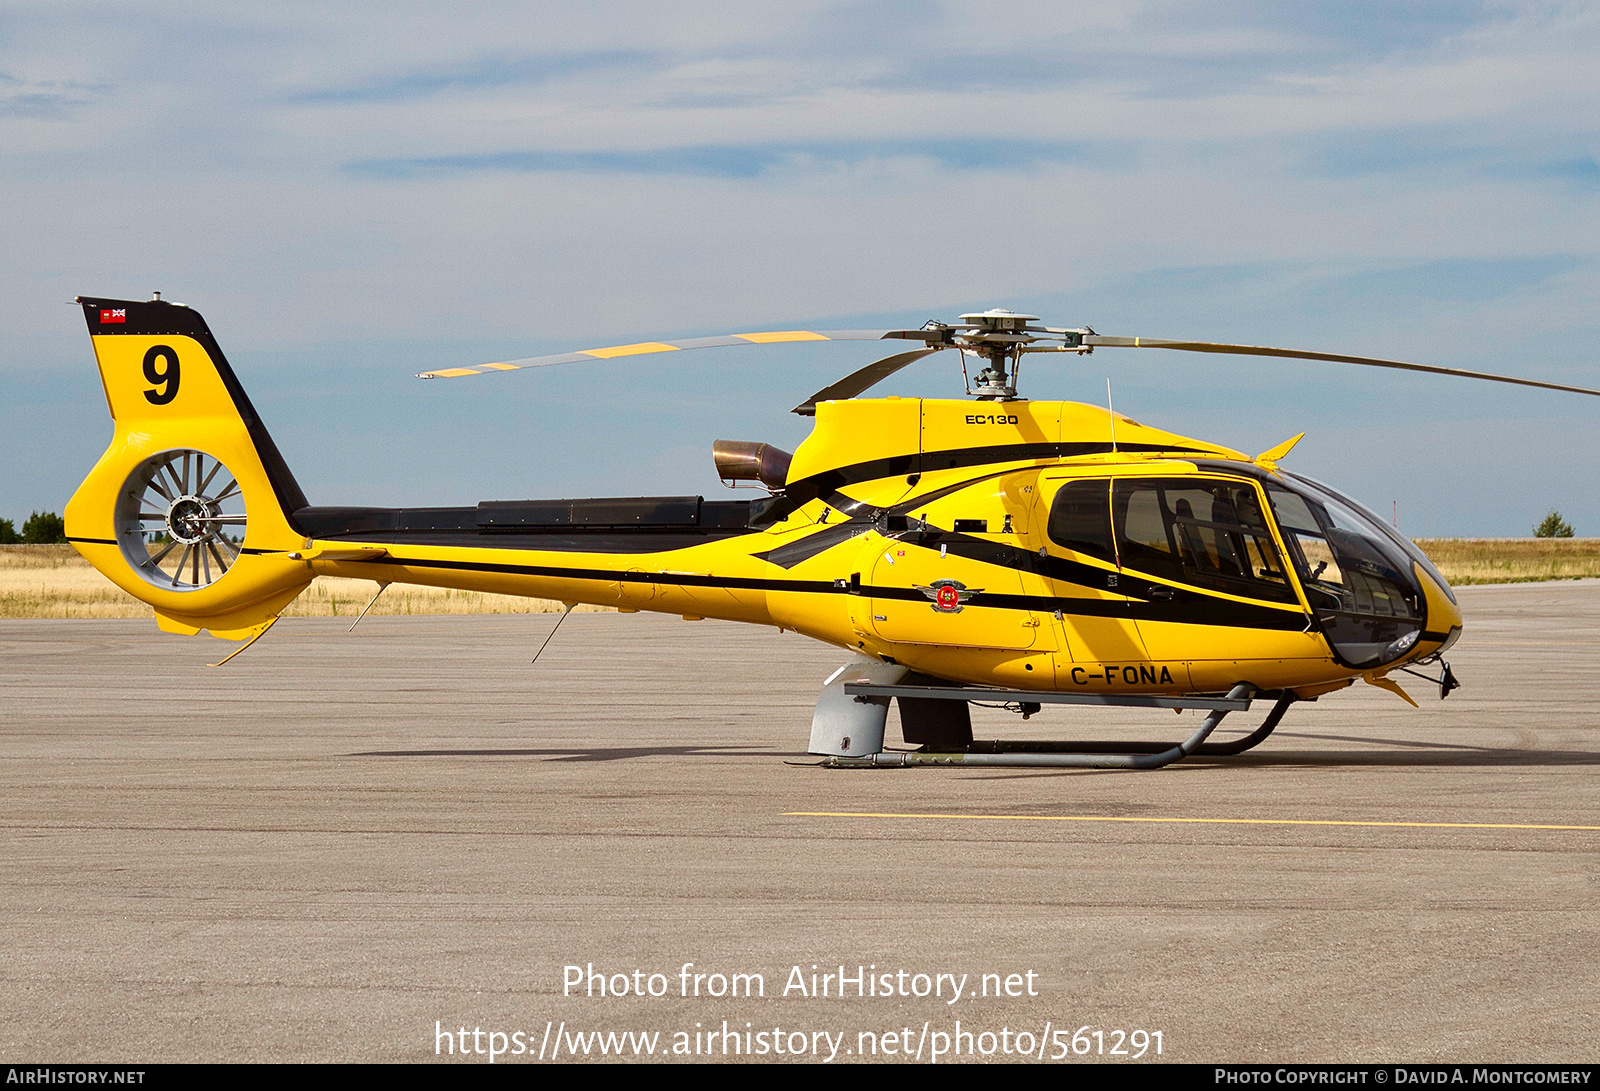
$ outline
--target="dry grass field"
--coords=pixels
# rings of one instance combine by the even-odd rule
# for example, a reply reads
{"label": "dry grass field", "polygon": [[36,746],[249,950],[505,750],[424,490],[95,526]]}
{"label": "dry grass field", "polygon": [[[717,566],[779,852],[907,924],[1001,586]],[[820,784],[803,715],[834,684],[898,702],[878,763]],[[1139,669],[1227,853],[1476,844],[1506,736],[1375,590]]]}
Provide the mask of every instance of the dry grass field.
{"label": "dry grass field", "polygon": [[[0,618],[93,618],[152,617],[152,611],[101,577],[68,545],[0,547]],[[1600,577],[1600,538],[1574,539],[1428,539],[1417,542],[1454,585],[1521,582]],[[410,586],[394,585],[378,600],[370,615],[539,613],[560,611],[559,602]],[[355,617],[376,591],[376,584],[366,581],[322,577],[284,612],[286,616]]]}
{"label": "dry grass field", "polygon": [[[0,618],[120,618],[153,617],[153,611],[106,580],[68,545],[0,546]],[[545,613],[562,611],[561,602],[393,584],[378,600],[368,615]],[[287,617],[356,617],[377,590],[377,584],[368,581],[325,577],[320,578],[283,613]],[[579,606],[580,611],[602,608]]]}
{"label": "dry grass field", "polygon": [[1417,543],[1452,584],[1459,586],[1600,577],[1600,538],[1520,539],[1416,539]]}

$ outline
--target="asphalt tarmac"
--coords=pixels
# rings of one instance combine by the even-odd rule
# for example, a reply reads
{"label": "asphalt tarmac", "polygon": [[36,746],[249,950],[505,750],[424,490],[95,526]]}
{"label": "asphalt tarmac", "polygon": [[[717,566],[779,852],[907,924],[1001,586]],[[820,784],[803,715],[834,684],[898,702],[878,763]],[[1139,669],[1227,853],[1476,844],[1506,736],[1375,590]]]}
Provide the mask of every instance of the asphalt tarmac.
{"label": "asphalt tarmac", "polygon": [[[555,615],[366,619],[289,619],[225,668],[210,667],[232,644],[159,634],[152,622],[0,621],[0,1060],[9,1062],[320,1061],[510,1061],[654,1050],[653,1059],[891,1060],[1121,1059],[1233,1062],[1600,1061],[1600,857],[1600,581],[1462,589],[1468,632],[1449,656],[1464,686],[1446,701],[1418,680],[1419,710],[1363,684],[1293,710],[1273,739],[1241,758],[1192,760],[1155,773],[936,769],[829,771],[803,763],[814,693],[845,653],[768,629],[640,615],[572,614],[534,666],[529,666]],[[976,716],[979,737],[1182,738],[1200,715],[1056,709],[1023,724],[999,709]]]}

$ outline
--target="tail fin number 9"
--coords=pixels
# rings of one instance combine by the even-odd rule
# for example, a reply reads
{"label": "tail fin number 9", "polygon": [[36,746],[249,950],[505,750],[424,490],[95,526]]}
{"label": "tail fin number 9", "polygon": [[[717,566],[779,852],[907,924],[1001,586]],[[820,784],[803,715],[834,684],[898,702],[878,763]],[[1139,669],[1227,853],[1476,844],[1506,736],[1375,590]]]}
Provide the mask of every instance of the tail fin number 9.
{"label": "tail fin number 9", "polygon": [[164,405],[170,403],[178,393],[180,378],[180,369],[178,356],[174,349],[165,345],[155,345],[147,351],[143,359],[143,372],[146,380],[155,385],[151,389],[144,391],[145,398],[154,405]]}

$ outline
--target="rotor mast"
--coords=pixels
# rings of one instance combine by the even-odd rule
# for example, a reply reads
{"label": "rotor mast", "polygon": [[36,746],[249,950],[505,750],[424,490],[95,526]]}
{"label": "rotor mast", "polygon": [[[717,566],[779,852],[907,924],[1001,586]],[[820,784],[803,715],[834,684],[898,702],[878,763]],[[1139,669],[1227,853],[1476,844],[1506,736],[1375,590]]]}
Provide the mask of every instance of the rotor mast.
{"label": "rotor mast", "polygon": [[970,329],[956,336],[956,342],[963,351],[970,351],[982,359],[986,365],[977,375],[968,392],[980,400],[989,401],[1015,400],[1018,396],[1016,385],[1022,348],[1035,339],[1026,332],[1028,322],[1038,322],[1037,316],[1025,315],[1001,309],[991,309],[987,311],[960,315],[960,321]]}
{"label": "rotor mast", "polygon": [[[984,367],[969,384],[968,393],[982,401],[1018,400],[1017,384],[1022,356],[1025,352],[1050,351],[1086,351],[1081,338],[1091,330],[1058,330],[1030,324],[1041,321],[1036,316],[995,308],[982,312],[963,314],[956,325],[929,324],[927,331],[944,333],[944,343],[975,355],[984,361]],[[1064,344],[1047,348],[1034,346],[1041,339],[1062,340]]]}

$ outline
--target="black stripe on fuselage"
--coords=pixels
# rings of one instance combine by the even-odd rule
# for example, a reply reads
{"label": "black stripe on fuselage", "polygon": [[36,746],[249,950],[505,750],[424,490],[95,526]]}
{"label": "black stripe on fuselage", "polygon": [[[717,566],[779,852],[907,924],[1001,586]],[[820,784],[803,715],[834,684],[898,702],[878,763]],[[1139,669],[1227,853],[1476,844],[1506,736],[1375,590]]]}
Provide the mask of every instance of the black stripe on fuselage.
{"label": "black stripe on fuselage", "polygon": [[788,591],[811,593],[847,593],[848,589],[830,581],[777,580],[661,572],[625,571],[489,562],[404,558],[391,555],[359,563],[412,567],[625,583],[643,583],[745,590]]}
{"label": "black stripe on fuselage", "polygon": [[[844,581],[756,578],[662,572],[642,572],[489,562],[418,559],[388,556],[358,563],[610,582],[812,594],[859,594],[873,598],[919,601],[926,597],[916,589],[863,585],[858,593]],[[1062,611],[1064,615],[1097,616],[1248,628],[1301,631],[1306,625],[1302,615],[1197,595],[1194,602],[1139,602],[983,592],[969,602],[969,606],[1038,612]]]}
{"label": "black stripe on fuselage", "polygon": [[[934,531],[923,541],[906,544],[945,547],[973,561],[1040,575],[1055,582],[1128,596],[1126,600],[981,592],[968,605],[979,607],[1220,626],[1299,631],[1307,626],[1305,614],[1214,597],[1082,563],[948,531]],[[844,486],[895,476],[988,463],[1066,458],[1111,452],[1111,444],[1085,442],[999,445],[889,457],[826,471],[790,485],[752,522],[768,525],[813,499],[824,499],[848,518],[844,523],[819,527],[813,534],[753,557],[787,569],[876,528],[886,516],[902,516],[943,496],[1019,469],[1015,466],[942,487],[884,508],[839,493]],[[469,561],[408,559],[393,555],[360,563],[612,582],[814,594],[861,594],[877,598],[916,601],[926,596],[912,588],[861,586],[857,591],[844,581],[733,577]],[[1191,448],[1120,443],[1118,450],[1153,453],[1208,454]],[[1152,601],[1147,597],[1154,586],[1174,595],[1170,601]],[[361,539],[394,547],[404,544],[370,533]],[[904,541],[908,533],[928,534],[920,525],[915,532],[888,532],[885,538]],[[1119,575],[1119,587],[1107,589],[1107,576]]]}
{"label": "black stripe on fuselage", "polygon": [[[944,547],[946,551],[976,562],[1034,574],[1053,582],[1126,596],[1127,602],[1045,597],[1047,602],[1071,602],[1072,612],[1106,616],[1124,616],[1140,620],[1298,631],[1306,629],[1307,617],[1301,610],[1283,610],[1213,596],[1144,578],[1125,569],[1116,571],[949,531],[910,531],[898,540],[921,534],[923,541],[905,543],[928,548]],[[1010,599],[1036,600],[1035,596],[1005,596],[986,592],[971,600],[971,605],[994,605],[1016,609],[1024,607],[1007,604]],[[1084,602],[1096,602],[1114,609],[1079,610]],[[1172,598],[1152,599],[1152,593],[1157,589]],[[914,597],[910,595],[884,594],[879,597]],[[1110,577],[1116,577],[1115,587],[1110,584]]]}
{"label": "black stripe on fuselage", "polygon": [[903,516],[921,506],[993,478],[1013,472],[1007,469],[938,488],[888,507],[877,507],[834,491],[824,497],[832,507],[850,517],[846,523],[826,525],[815,533],[765,552],[751,555],[785,569],[789,569],[839,544],[851,540],[876,527],[885,516]]}
{"label": "black stripe on fuselage", "polygon": [[[1111,453],[1114,447],[1108,442],[1037,442],[999,445],[921,452],[876,459],[823,471],[787,485],[760,514],[760,526],[779,521],[812,500],[822,498],[847,486],[884,478],[912,475],[992,463],[1049,460]],[[1118,452],[1187,454],[1216,457],[1216,452],[1169,445],[1120,443],[1115,447]]]}
{"label": "black stripe on fuselage", "polygon": [[377,544],[402,547],[416,546],[517,551],[647,555],[672,552],[751,533],[747,530],[684,528],[668,528],[659,530],[620,530],[608,532],[559,533],[555,532],[519,533],[465,531],[365,533],[315,536],[317,540],[338,544]]}
{"label": "black stripe on fuselage", "polygon": [[[826,527],[804,538],[754,556],[787,569],[875,528],[889,540],[930,549],[940,548],[976,562],[1035,574],[1053,582],[1126,596],[1128,601],[1003,595],[986,592],[971,600],[971,604],[1013,609],[1069,609],[1056,603],[1069,602],[1073,613],[1192,624],[1219,625],[1287,631],[1304,631],[1308,623],[1306,613],[1225,599],[1144,578],[1126,570],[1116,571],[921,524],[902,531],[889,531],[881,524],[886,516],[902,516],[947,495],[1013,471],[1007,469],[943,487],[883,509],[834,493],[829,500],[837,509],[854,512],[849,522]],[[875,597],[916,599],[922,593],[904,589],[872,588]],[[1158,587],[1163,598],[1156,602],[1151,593]],[[1118,577],[1115,587],[1108,582],[1111,576]]]}
{"label": "black stripe on fuselage", "polygon": [[765,552],[751,555],[787,570],[816,556],[835,546],[854,539],[874,529],[874,521],[866,519],[854,519],[846,522],[823,527],[815,533]]}

